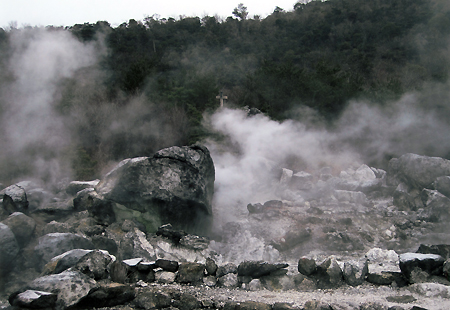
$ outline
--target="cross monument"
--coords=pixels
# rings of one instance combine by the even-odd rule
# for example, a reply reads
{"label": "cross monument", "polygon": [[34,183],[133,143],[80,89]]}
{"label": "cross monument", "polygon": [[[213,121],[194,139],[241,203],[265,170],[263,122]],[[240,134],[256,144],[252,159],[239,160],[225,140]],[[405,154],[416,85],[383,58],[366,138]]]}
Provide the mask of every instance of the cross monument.
{"label": "cross monument", "polygon": [[229,98],[226,96],[224,96],[222,90],[218,96],[216,96],[216,99],[219,99],[220,103],[220,107],[223,108],[224,100],[226,100]]}

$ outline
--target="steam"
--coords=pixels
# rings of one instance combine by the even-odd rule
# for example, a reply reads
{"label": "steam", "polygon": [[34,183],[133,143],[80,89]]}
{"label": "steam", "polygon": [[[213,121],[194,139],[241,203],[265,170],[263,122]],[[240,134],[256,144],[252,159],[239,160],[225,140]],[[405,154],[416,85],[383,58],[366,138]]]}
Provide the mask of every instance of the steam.
{"label": "steam", "polygon": [[221,137],[207,142],[216,167],[216,186],[214,202],[218,225],[244,217],[248,214],[246,207],[248,203],[262,203],[274,199],[282,200],[278,192],[281,168],[288,168],[295,172],[304,171],[314,174],[322,167],[331,167],[336,176],[343,170],[351,167],[355,168],[364,163],[377,168],[386,169],[389,160],[409,152],[429,156],[448,157],[450,153],[450,142],[448,138],[450,109],[448,105],[450,95],[445,84],[434,84],[426,87],[420,92],[404,94],[399,100],[380,105],[365,101],[353,101],[333,126],[325,126],[311,111],[303,110],[294,114],[299,120],[275,121],[262,114],[248,116],[247,111],[240,109],[220,109],[207,120],[212,129]]}
{"label": "steam", "polygon": [[281,198],[277,195],[277,189],[281,168],[289,168],[298,171],[304,170],[312,172],[321,167],[328,166],[337,168],[346,167],[359,160],[357,153],[341,150],[333,150],[334,135],[323,129],[309,129],[302,123],[290,120],[282,122],[273,121],[262,114],[247,117],[247,112],[243,110],[224,109],[211,116],[211,127],[223,136],[219,143],[215,141],[209,141],[208,146],[212,154],[216,170],[215,206],[219,218],[226,221],[239,214],[246,214],[246,204],[259,202],[263,203],[268,200]]}
{"label": "steam", "polygon": [[108,81],[109,73],[101,67],[100,61],[107,51],[101,33],[98,38],[87,43],[82,43],[68,31],[39,28],[29,28],[10,31],[8,49],[0,55],[6,70],[0,73],[0,110],[1,125],[0,137],[3,145],[0,151],[0,180],[9,184],[28,178],[42,180],[51,185],[55,185],[65,178],[73,179],[77,177],[74,165],[83,173],[87,170],[105,172],[118,161],[127,157],[150,156],[159,149],[184,143],[188,124],[188,120],[183,109],[150,102],[145,92],[133,95],[120,94],[113,101],[109,97],[105,81]]}
{"label": "steam", "polygon": [[3,103],[1,124],[5,136],[0,155],[2,162],[23,161],[22,165],[27,165],[31,163],[30,169],[43,174],[58,173],[65,169],[59,161],[55,160],[58,155],[70,142],[70,135],[64,126],[65,121],[54,113],[54,97],[60,80],[71,77],[78,69],[92,65],[96,60],[96,54],[92,45],[82,44],[65,31],[50,31],[38,28],[12,31],[10,38],[10,52],[11,56],[8,67],[11,77],[10,81],[2,90],[1,94]]}

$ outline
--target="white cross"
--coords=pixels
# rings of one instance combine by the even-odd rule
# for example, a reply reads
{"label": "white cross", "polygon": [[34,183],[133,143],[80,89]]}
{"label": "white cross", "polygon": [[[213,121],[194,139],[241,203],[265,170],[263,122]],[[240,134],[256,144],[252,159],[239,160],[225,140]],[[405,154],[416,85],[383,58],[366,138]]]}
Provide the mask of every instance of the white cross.
{"label": "white cross", "polygon": [[220,106],[222,109],[224,102],[224,100],[226,100],[229,98],[226,96],[224,96],[222,90],[218,96],[215,96],[217,97],[215,98],[220,100]]}

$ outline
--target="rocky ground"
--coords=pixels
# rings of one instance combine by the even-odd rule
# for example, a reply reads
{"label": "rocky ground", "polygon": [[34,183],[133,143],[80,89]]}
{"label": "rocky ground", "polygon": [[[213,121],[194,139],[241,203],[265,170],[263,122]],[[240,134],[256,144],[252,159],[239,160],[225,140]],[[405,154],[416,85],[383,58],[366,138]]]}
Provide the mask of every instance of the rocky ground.
{"label": "rocky ground", "polygon": [[[47,188],[38,182],[25,181],[8,186],[2,191],[3,197],[0,219],[1,308],[33,308],[82,309],[86,308],[151,309],[296,309],[450,309],[450,284],[448,277],[450,266],[449,224],[450,220],[450,162],[444,159],[407,154],[391,161],[387,171],[362,165],[337,172],[326,167],[310,173],[283,168],[274,185],[279,199],[241,205],[243,212],[233,220],[213,229],[209,236],[200,236],[194,232],[209,219],[213,171],[198,168],[202,161],[211,166],[208,151],[201,147],[166,149],[148,163],[146,158],[127,160],[103,179],[90,182],[67,182],[56,188]],[[181,229],[183,216],[176,215],[175,226],[161,224],[174,212],[192,212],[186,232]],[[149,170],[157,164],[162,180],[155,181]],[[205,173],[194,183],[188,180],[196,173]],[[201,198],[193,205],[189,191]],[[165,198],[172,211],[163,208]],[[199,223],[194,222],[200,214]]]}

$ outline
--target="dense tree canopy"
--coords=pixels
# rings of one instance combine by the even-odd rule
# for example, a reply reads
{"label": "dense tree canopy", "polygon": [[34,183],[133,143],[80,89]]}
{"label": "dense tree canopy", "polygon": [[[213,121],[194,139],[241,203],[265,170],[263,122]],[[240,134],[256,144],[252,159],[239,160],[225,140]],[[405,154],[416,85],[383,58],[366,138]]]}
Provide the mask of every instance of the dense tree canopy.
{"label": "dense tree canopy", "polygon": [[[61,81],[59,91],[60,101],[57,106],[59,113],[83,118],[83,127],[72,125],[81,133],[75,148],[77,156],[73,163],[82,178],[95,177],[101,169],[101,159],[117,160],[125,157],[142,156],[168,144],[186,144],[194,142],[208,134],[202,126],[202,114],[220,106],[216,97],[221,90],[228,96],[230,105],[256,107],[274,119],[286,120],[297,107],[307,106],[315,110],[331,123],[337,118],[351,99],[364,98],[380,104],[396,98],[409,91],[419,90],[430,82],[445,82],[449,72],[448,41],[450,30],[450,6],[446,0],[328,0],[297,3],[292,10],[278,7],[267,17],[252,16],[241,2],[226,20],[215,16],[168,18],[148,17],[141,21],[133,19],[116,27],[105,21],[75,25],[58,31],[69,31],[82,42],[98,42],[100,48],[105,50],[99,63],[76,74],[74,78]],[[169,124],[171,129],[164,130],[165,142],[142,131],[132,134],[124,127],[106,138],[99,133],[102,125],[108,124],[107,115],[124,115],[141,125],[155,114],[159,115],[160,124]],[[4,51],[11,33],[0,28],[0,45]],[[81,75],[91,77],[93,85],[87,86],[76,79]],[[143,112],[139,114],[130,113],[132,104],[138,105]],[[9,53],[1,53],[0,67],[5,66]],[[142,142],[143,147],[134,147],[134,142]]]}

